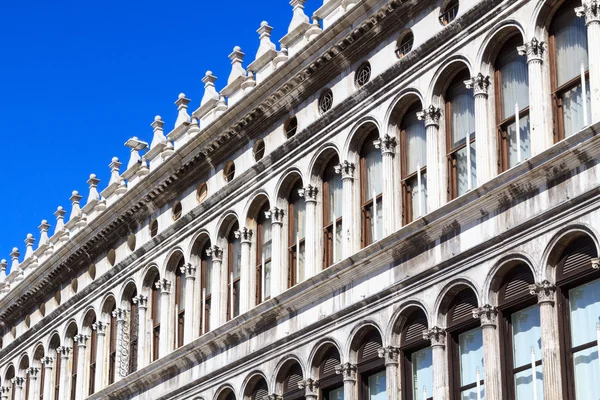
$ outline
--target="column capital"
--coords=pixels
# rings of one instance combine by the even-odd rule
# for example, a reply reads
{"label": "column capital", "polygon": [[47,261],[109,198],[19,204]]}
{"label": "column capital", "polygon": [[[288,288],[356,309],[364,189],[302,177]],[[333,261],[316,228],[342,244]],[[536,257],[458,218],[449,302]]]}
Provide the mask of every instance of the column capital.
{"label": "column capital", "polygon": [[25,378],[21,377],[16,377],[11,379],[12,383],[13,383],[20,389],[22,389],[23,385],[25,382]]}
{"label": "column capital", "polygon": [[380,348],[378,351],[378,355],[380,358],[384,358],[385,363],[386,367],[388,365],[397,365],[399,360],[399,356],[400,350],[398,347],[391,346],[387,346],[387,347]]}
{"label": "column capital", "polygon": [[267,212],[266,210],[265,214],[266,218],[271,219],[271,223],[273,224],[277,224],[282,225],[283,223],[283,219],[285,214],[283,209],[281,209],[276,207]]}
{"label": "column capital", "polygon": [[306,379],[299,382],[298,383],[298,388],[300,389],[304,389],[305,391],[305,396],[317,396],[318,394],[318,390],[319,382],[316,380],[309,378]]}
{"label": "column capital", "polygon": [[575,12],[577,16],[585,18],[586,24],[587,25],[594,23],[600,23],[600,0],[583,0],[581,7],[575,8]]}
{"label": "column capital", "polygon": [[522,56],[527,56],[527,62],[530,63],[530,62],[541,63],[543,59],[543,55],[547,47],[545,42],[538,41],[538,39],[534,37],[530,42],[527,42],[522,45],[517,47],[518,54]]}
{"label": "column capital", "polygon": [[307,185],[306,187],[298,190],[299,195],[304,198],[306,203],[310,203],[311,202],[316,203],[317,199],[318,189],[315,187],[311,185]]}
{"label": "column capital", "polygon": [[127,314],[127,311],[123,309],[119,308],[116,308],[111,314],[115,319],[116,317],[116,322],[119,323],[125,322]]}
{"label": "column capital", "polygon": [[85,348],[87,343],[87,341],[89,338],[89,336],[87,335],[78,334],[73,337],[74,342],[76,342],[78,346],[78,347],[82,347]]}
{"label": "column capital", "polygon": [[434,126],[439,129],[439,121],[441,117],[441,109],[431,105],[419,112],[417,112],[417,118],[424,121],[426,128],[430,126]]}
{"label": "column capital", "polygon": [[57,355],[58,355],[62,358],[68,358],[71,348],[69,347],[64,346],[60,346],[56,348]]}
{"label": "column capital", "polygon": [[180,267],[180,272],[185,275],[185,279],[191,279],[191,280],[195,279],[196,271],[197,270],[196,266],[190,263],[187,263]]}
{"label": "column capital", "polygon": [[252,230],[245,227],[244,227],[239,230],[235,231],[234,234],[237,239],[241,239],[241,243],[251,243],[252,235],[253,237],[253,232]]}
{"label": "column capital", "polygon": [[473,318],[480,319],[482,327],[497,327],[497,314],[498,312],[496,307],[486,304],[479,308],[472,310]]}
{"label": "column capital", "polygon": [[548,303],[553,305],[555,301],[555,296],[556,286],[549,281],[545,280],[540,283],[536,283],[529,286],[530,294],[538,296],[538,304]]}
{"label": "column capital", "polygon": [[53,366],[54,358],[46,356],[44,357],[42,357],[42,359],[40,361],[44,368],[51,369]]}
{"label": "column capital", "polygon": [[148,297],[140,294],[141,295],[136,296],[132,298],[132,302],[137,305],[140,309],[147,309],[148,305]]}
{"label": "column capital", "polygon": [[600,268],[600,258],[593,258],[592,257],[591,262],[592,269],[597,270],[599,270]]}
{"label": "column capital", "polygon": [[439,327],[435,326],[430,329],[423,331],[423,339],[431,341],[431,347],[445,347],[446,334],[445,330]]}
{"label": "column capital", "polygon": [[343,379],[343,381],[349,381],[356,382],[357,366],[358,365],[347,362],[336,367],[335,370],[336,374],[338,374],[342,375]]}
{"label": "column capital", "polygon": [[282,400],[284,396],[274,393],[267,396],[267,400]]}
{"label": "column capital", "polygon": [[7,386],[2,386],[4,387],[0,387],[0,393],[2,396],[2,398],[7,399],[9,394],[10,394],[11,387]]}
{"label": "column capital", "polygon": [[389,154],[394,155],[397,144],[395,137],[390,136],[386,133],[384,136],[372,142],[376,149],[381,149],[382,155]]}
{"label": "column capital", "polygon": [[40,368],[35,367],[31,367],[27,369],[26,372],[30,377],[32,379],[37,379],[38,375],[40,371]]}
{"label": "column capital", "polygon": [[343,162],[339,164],[334,166],[334,171],[336,174],[340,174],[342,178],[342,180],[353,180],[354,178],[355,164],[347,161],[343,161]]}
{"label": "column capital", "polygon": [[107,328],[108,324],[104,322],[100,321],[98,321],[92,324],[92,329],[96,331],[98,336],[99,335],[104,336],[106,333]]}
{"label": "column capital", "polygon": [[465,84],[468,89],[473,89],[473,93],[475,97],[482,96],[487,98],[489,85],[490,85],[490,76],[485,76],[481,73],[478,73],[476,76],[468,80],[464,81]]}
{"label": "column capital", "polygon": [[163,278],[156,282],[156,289],[157,289],[161,290],[161,294],[169,294],[171,289],[172,282],[169,280]]}
{"label": "column capital", "polygon": [[223,254],[223,250],[221,247],[214,245],[206,250],[206,252],[208,257],[212,257],[213,261],[218,261],[216,262],[222,261]]}

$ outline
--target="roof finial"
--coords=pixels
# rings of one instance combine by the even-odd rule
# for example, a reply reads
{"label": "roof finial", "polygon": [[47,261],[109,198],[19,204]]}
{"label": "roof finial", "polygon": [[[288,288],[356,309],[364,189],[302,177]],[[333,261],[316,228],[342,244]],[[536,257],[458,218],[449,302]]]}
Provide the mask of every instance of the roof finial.
{"label": "roof finial", "polygon": [[20,252],[19,252],[18,248],[14,247],[11,252],[10,255],[12,261],[11,264],[11,270],[10,268],[11,273],[15,273],[17,277],[18,278],[22,277],[22,272],[19,267],[20,264],[19,261]]}
{"label": "roof finial", "polygon": [[44,246],[48,243],[48,231],[50,227],[47,220],[42,220],[41,223],[38,228],[39,228],[40,232],[40,239],[38,243],[38,248],[42,248]]}
{"label": "roof finial", "polygon": [[178,108],[178,115],[175,124],[175,128],[186,122],[190,122],[190,116],[187,111],[189,104],[191,100],[187,98],[184,93],[180,93],[177,100],[175,104]]}
{"label": "roof finial", "polygon": [[58,207],[54,214],[56,217],[57,222],[55,228],[54,234],[56,235],[58,233],[62,232],[64,229],[64,217],[66,213],[62,206],[58,206]]}
{"label": "roof finial", "polygon": [[232,65],[232,69],[228,78],[228,85],[232,83],[241,78],[245,78],[246,72],[242,65],[245,54],[241,50],[240,46],[235,46],[232,53],[229,56]]}
{"label": "roof finial", "polygon": [[6,281],[6,277],[7,261],[6,259],[2,259],[1,261],[0,259],[0,283],[5,283]]}
{"label": "roof finial", "polygon": [[89,186],[89,192],[87,200],[86,205],[93,204],[95,204],[99,199],[99,194],[97,190],[97,187],[100,181],[95,174],[90,174],[90,176],[87,182]]}
{"label": "roof finial", "polygon": [[307,0],[290,0],[290,4],[293,8],[293,15],[292,20],[288,28],[288,33],[294,32],[293,31],[304,24],[308,24],[309,20],[308,16],[304,13],[304,6]]}
{"label": "roof finial", "polygon": [[79,195],[78,191],[73,191],[70,200],[72,204],[72,208],[69,219],[70,221],[79,218],[81,215],[80,201],[83,197]]}
{"label": "roof finial", "polygon": [[201,106],[211,102],[217,103],[219,96],[215,88],[215,84],[217,77],[213,75],[212,71],[207,71],[204,78],[202,80],[203,83],[205,83],[204,89],[205,89],[203,97],[201,101]]}
{"label": "roof finial", "polygon": [[130,169],[133,166],[140,163],[141,159],[139,152],[147,148],[148,144],[145,142],[140,140],[135,136],[125,142],[125,146],[129,147],[131,150],[130,158],[126,168]]}
{"label": "roof finial", "polygon": [[33,255],[33,245],[36,239],[34,238],[33,234],[29,233],[25,239],[26,247],[25,259],[27,259]]}

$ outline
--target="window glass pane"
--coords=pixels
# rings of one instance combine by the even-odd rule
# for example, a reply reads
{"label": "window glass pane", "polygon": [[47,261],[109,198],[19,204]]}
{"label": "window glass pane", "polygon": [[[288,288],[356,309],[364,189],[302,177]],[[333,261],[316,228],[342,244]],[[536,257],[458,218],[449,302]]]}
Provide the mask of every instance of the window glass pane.
{"label": "window glass pane", "polygon": [[414,382],[413,389],[414,390],[413,397],[414,400],[420,400],[424,399],[424,389],[427,393],[427,398],[433,397],[433,386],[432,381],[433,377],[432,358],[432,351],[430,347],[423,349],[416,352],[411,355],[412,372],[413,382]]}
{"label": "window glass pane", "polygon": [[463,143],[468,133],[474,137],[475,128],[474,115],[474,97],[471,89],[467,89],[465,84],[461,81],[454,84],[448,89],[448,100],[451,104],[452,149]]}
{"label": "window glass pane", "polygon": [[418,180],[417,178],[413,178],[406,183],[411,187],[411,201],[412,215],[410,216],[411,222],[418,218],[422,216],[419,212],[419,200],[421,203],[421,208],[424,216],[427,212],[427,185],[426,174],[423,174],[421,178],[421,188],[423,192],[422,194],[419,193]]}
{"label": "window glass pane", "polygon": [[483,379],[483,357],[482,334],[481,328],[476,328],[459,335],[459,347],[460,367],[461,387],[476,382],[476,371],[479,370],[480,375],[480,379]]}
{"label": "window glass pane", "polygon": [[271,257],[272,238],[271,223],[268,221],[262,224],[262,256],[264,256],[264,260],[272,258]]}
{"label": "window glass pane", "polygon": [[335,389],[325,392],[324,395],[325,400],[344,400],[344,395],[343,386],[339,388]]}
{"label": "window glass pane", "polygon": [[596,346],[578,352],[573,355],[573,359],[575,378],[576,399],[592,399],[598,397],[598,378],[600,375],[600,368],[598,358],[598,347]]}
{"label": "window glass pane", "polygon": [[264,268],[264,280],[263,284],[264,296],[265,298],[270,297],[271,276],[271,263],[270,261],[265,263]]}
{"label": "window glass pane", "polygon": [[406,150],[404,154],[406,155],[406,160],[407,176],[417,170],[417,166],[423,167],[427,164],[426,141],[426,130],[423,121],[418,120],[416,113],[410,112],[405,115],[403,122],[404,128],[406,132]]}
{"label": "window glass pane", "polygon": [[234,295],[233,298],[234,302],[233,307],[233,315],[235,316],[239,315],[240,292],[240,283],[239,281],[233,284]]}
{"label": "window glass pane", "polygon": [[387,400],[386,387],[386,374],[385,370],[378,373],[372,375],[368,377],[369,400]]}
{"label": "window glass pane", "polygon": [[514,313],[511,315],[513,342],[513,359],[515,368],[531,364],[531,348],[533,347],[536,357],[536,361],[541,359],[541,340],[540,319],[539,306],[536,305]]}
{"label": "window glass pane", "polygon": [[596,325],[600,320],[600,279],[581,286],[580,286],[569,291],[569,299],[571,327],[572,347],[576,347],[596,340]]}
{"label": "window glass pane", "polygon": [[504,120],[509,117],[515,115],[515,106],[517,103],[520,111],[529,105],[528,80],[528,69],[526,61],[526,57],[520,56],[517,51],[516,47],[512,47],[500,54],[498,60],[501,79],[502,107],[502,114],[501,119]]}
{"label": "window glass pane", "polygon": [[[370,223],[370,228],[371,236],[369,239],[371,243],[382,238],[383,234],[383,222],[382,203],[381,199],[378,199],[377,206],[375,210],[375,214],[373,214],[373,209],[372,205],[366,208],[368,212],[369,212],[371,216]],[[377,228],[376,237],[374,236],[375,230],[375,220],[377,220]]]}
{"label": "window glass pane", "polygon": [[298,236],[302,240],[305,236],[305,202],[304,198],[300,197],[294,201],[294,234]]}
{"label": "window glass pane", "polygon": [[233,266],[232,270],[233,274],[233,278],[236,279],[240,277],[241,259],[241,242],[239,239],[235,239],[232,244],[232,248]]}
{"label": "window glass pane", "polygon": [[[478,397],[477,396],[477,387],[461,392],[461,400],[477,400],[480,398]],[[481,384],[480,399],[482,400],[486,399],[485,398],[485,386]]]}
{"label": "window glass pane", "polygon": [[206,282],[205,286],[207,295],[211,293],[212,285],[211,283],[212,279],[212,262],[211,258],[210,258],[206,260]]}
{"label": "window glass pane", "polygon": [[530,138],[530,126],[529,115],[527,115],[520,119],[520,137],[518,138],[516,134],[516,124],[509,125],[507,129],[508,139],[508,157],[509,169],[518,164],[518,159],[517,140],[519,139],[521,155],[521,161],[525,160],[531,157]]}
{"label": "window glass pane", "polygon": [[580,66],[583,61],[586,71],[588,68],[588,59],[587,50],[588,46],[587,39],[587,31],[584,18],[579,18],[571,9],[567,9],[562,12],[557,13],[552,25],[552,30],[555,34],[557,83],[559,87],[574,78],[580,75]]}
{"label": "window glass pane", "polygon": [[[563,93],[561,97],[562,104],[563,120],[565,137],[568,137],[578,132],[585,127],[584,123],[583,102],[583,97],[581,89],[581,83],[579,85]],[[586,83],[587,111],[588,121],[591,121],[591,104],[589,80]]]}
{"label": "window glass pane", "polygon": [[160,315],[161,305],[160,307],[161,299],[161,293],[159,289],[155,289],[156,291],[155,295],[156,297],[154,314],[155,318],[154,318],[153,322],[155,325],[160,323]]}
{"label": "window glass pane", "polygon": [[[456,154],[456,168],[457,180],[458,196],[462,195],[468,191],[467,157],[467,147],[460,149]],[[471,143],[470,148],[471,156],[471,188],[477,187],[476,170],[476,160],[475,143]]]}
{"label": "window glass pane", "polygon": [[305,244],[304,242],[300,244],[300,250],[298,256],[298,265],[297,276],[298,282],[302,282],[304,280],[305,256]]}
{"label": "window glass pane", "polygon": [[336,225],[336,230],[335,237],[336,245],[335,252],[333,260],[334,263],[342,259],[343,248],[342,235],[342,226],[341,222]]}
{"label": "window glass pane", "polygon": [[185,274],[181,274],[178,279],[180,279],[180,290],[178,303],[179,305],[178,309],[180,310],[184,308],[185,303],[185,299],[186,281]]}
{"label": "window glass pane", "polygon": [[334,175],[327,181],[329,192],[329,212],[328,219],[325,223],[331,223],[334,215],[338,218],[342,216],[343,201],[342,190],[342,181],[339,175]]}
{"label": "window glass pane", "polygon": [[[533,391],[534,391],[532,379],[532,374],[531,367],[525,370],[515,374],[514,378],[515,380],[515,396],[516,400],[529,400],[533,399]],[[542,371],[543,369],[541,365],[536,366],[536,388],[538,396],[538,399],[543,399],[543,376]]]}
{"label": "window glass pane", "polygon": [[373,144],[369,142],[367,142],[363,145],[368,148],[368,152],[365,157],[366,171],[366,177],[365,188],[366,186],[365,200],[371,200],[374,192],[377,195],[382,193],[382,160],[381,151],[375,148]]}

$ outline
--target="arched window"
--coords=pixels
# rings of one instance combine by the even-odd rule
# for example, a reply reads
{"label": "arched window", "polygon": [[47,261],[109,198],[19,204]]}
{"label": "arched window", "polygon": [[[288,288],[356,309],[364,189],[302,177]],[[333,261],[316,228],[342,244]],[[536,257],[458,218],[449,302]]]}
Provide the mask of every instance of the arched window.
{"label": "arched window", "polygon": [[336,154],[328,163],[325,168],[323,178],[323,209],[322,213],[323,217],[323,268],[329,267],[342,259],[343,246],[342,237],[342,216],[343,204],[342,181],[340,177],[335,171],[335,166],[339,164],[339,159]]}
{"label": "arched window", "polygon": [[270,298],[271,274],[272,238],[271,223],[267,216],[269,212],[269,204],[267,201],[258,213],[257,220],[256,241],[257,245],[256,254],[256,303],[257,305]]}
{"label": "arched window", "polygon": [[115,382],[116,374],[116,361],[117,347],[116,343],[117,335],[117,324],[116,309],[116,305],[113,304],[112,308],[110,312],[110,320],[108,328],[109,332],[109,354],[108,377],[108,383],[109,385]]}
{"label": "arched window", "polygon": [[404,224],[409,223],[427,213],[427,190],[426,179],[427,167],[426,134],[424,123],[417,118],[417,113],[421,111],[421,105],[417,102],[407,110],[400,124],[400,132],[401,148],[403,152],[401,170],[403,197],[403,214]]}
{"label": "arched window", "polygon": [[261,378],[256,384],[255,384],[250,397],[250,400],[267,400],[268,394],[268,388],[267,384],[265,380]]}
{"label": "arched window", "polygon": [[201,275],[201,310],[202,310],[200,318],[200,334],[204,334],[210,330],[210,326],[211,294],[212,266],[212,258],[208,256],[209,249],[211,248],[211,244],[208,239],[200,253]]}
{"label": "arched window", "polygon": [[340,356],[338,350],[333,346],[328,346],[321,354],[317,364],[319,376],[319,388],[322,400],[343,400],[343,386],[342,375],[336,373],[336,369],[340,364]]}
{"label": "arched window", "polygon": [[539,398],[543,398],[540,315],[539,307],[536,303],[536,298],[530,294],[529,286],[534,284],[534,278],[530,269],[525,264],[520,264],[511,268],[503,278],[498,294],[498,307],[502,318],[498,321],[505,326],[501,330],[501,348],[506,357],[504,376],[505,392],[509,398],[520,399],[530,399],[533,391],[532,369],[531,365],[532,361],[531,353],[533,349],[536,359],[536,386]]}
{"label": "arched window", "polygon": [[453,199],[465,193],[476,186],[476,169],[474,108],[474,97],[471,89],[467,89],[464,82],[469,79],[468,70],[464,69],[455,76],[445,93],[446,111],[447,148],[449,187],[449,199]]}
{"label": "arched window", "polygon": [[71,370],[71,377],[70,400],[76,400],[77,377],[77,366],[79,362],[79,346],[77,341],[73,339]]}
{"label": "arched window", "polygon": [[[528,70],[526,58],[518,54],[517,48],[523,44],[521,35],[515,34],[504,44],[497,57],[494,65],[495,71],[496,115],[499,149],[499,162],[500,172],[506,171],[531,156],[530,137],[529,103]],[[517,132],[516,114],[519,118],[519,131]]]}
{"label": "arched window", "polygon": [[401,339],[400,348],[402,352],[402,357],[404,365],[402,380],[402,386],[407,394],[407,399],[414,400],[433,399],[433,379],[432,350],[428,342],[423,337],[423,333],[428,327],[426,314],[420,309],[414,306],[407,314],[401,333]]}
{"label": "arched window", "polygon": [[551,74],[551,82],[555,130],[555,141],[559,141],[576,133],[584,127],[584,113],[581,77],[581,67],[583,63],[586,77],[587,120],[591,122],[588,52],[587,33],[585,20],[576,16],[573,8],[581,6],[581,0],[570,0],[565,2],[556,13],[550,27],[549,49]]}
{"label": "arched window", "polygon": [[374,128],[363,143],[360,153],[360,169],[361,201],[362,227],[362,236],[361,234],[362,247],[366,247],[375,241],[380,239],[383,235],[382,178],[382,158],[381,151],[374,146],[373,142],[379,139],[378,131]]}
{"label": "arched window", "polygon": [[566,376],[567,380],[566,384],[568,399],[587,399],[597,397],[597,377],[600,370],[600,365],[598,357],[599,349],[597,341],[597,327],[600,320],[600,272],[592,267],[592,261],[598,258],[595,242],[587,236],[577,238],[567,245],[560,257],[556,271],[558,291],[557,296],[559,310],[565,310],[559,314],[560,321],[559,329],[567,372]]}
{"label": "arched window", "polygon": [[60,372],[61,370],[62,358],[58,351],[57,352],[58,347],[55,347],[54,350],[55,357],[54,368],[54,399],[59,399],[59,392],[60,384],[61,376],[60,378],[61,373]]}
{"label": "arched window", "polygon": [[160,325],[160,278],[157,273],[151,288],[151,311],[152,333],[152,361],[159,359]]}
{"label": "arched window", "polygon": [[378,350],[382,348],[382,340],[378,331],[373,329],[366,334],[358,351],[357,373],[359,393],[359,400],[386,400],[386,374],[384,360],[378,356]]}
{"label": "arched window", "polygon": [[130,293],[128,301],[130,309],[129,334],[128,359],[129,357],[128,368],[128,374],[131,374],[137,370],[138,352],[139,330],[139,311],[137,302],[133,302],[133,298],[137,296],[137,290],[135,289]]}
{"label": "arched window", "polygon": [[477,299],[472,289],[464,288],[453,297],[447,315],[447,329],[450,334],[449,346],[451,361],[451,388],[455,398],[477,398],[477,375],[479,372],[482,398],[484,393],[483,346],[482,332],[479,320],[474,318],[472,313],[477,307]]}
{"label": "arched window", "polygon": [[5,384],[6,385],[10,387],[10,399],[13,400],[15,399],[15,382],[13,381],[15,377],[15,370],[14,366],[11,365],[7,370],[4,380]]}
{"label": "arched window", "polygon": [[299,388],[298,384],[303,380],[303,375],[301,366],[295,361],[291,360],[285,363],[279,372],[277,381],[281,384],[282,396],[283,400],[301,400],[305,398],[303,390]]}
{"label": "arched window", "polygon": [[175,348],[181,347],[183,344],[185,317],[185,297],[186,285],[185,273],[180,270],[184,264],[184,260],[182,256],[175,267],[175,303],[174,305],[177,318],[176,335],[174,335],[175,344]]}
{"label": "arched window", "polygon": [[240,295],[240,283],[241,261],[241,240],[235,237],[235,232],[240,229],[237,220],[230,230],[227,239],[227,252],[228,274],[227,278],[228,286],[227,311],[227,320],[237,317],[239,315]]}
{"label": "arched window", "polygon": [[288,252],[289,256],[288,267],[288,287],[291,287],[304,280],[305,239],[305,221],[306,217],[305,208],[305,200],[299,195],[302,188],[302,182],[299,178],[292,189],[288,199]]}

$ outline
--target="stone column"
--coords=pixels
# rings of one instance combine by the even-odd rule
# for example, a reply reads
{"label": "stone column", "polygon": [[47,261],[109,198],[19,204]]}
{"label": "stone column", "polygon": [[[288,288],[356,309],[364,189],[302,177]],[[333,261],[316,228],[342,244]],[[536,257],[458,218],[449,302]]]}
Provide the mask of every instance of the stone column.
{"label": "stone column", "polygon": [[[271,270],[271,298],[274,298],[282,292],[283,282],[284,280],[282,256],[282,236],[284,212],[282,209],[274,208],[270,211],[269,215],[272,225],[272,250],[271,257],[272,255]],[[285,271],[285,281],[287,281],[287,271]]]}
{"label": "stone column", "polygon": [[298,382],[298,387],[305,390],[305,399],[308,400],[317,400],[318,396],[318,381],[314,380],[310,378],[305,379],[305,380]]}
{"label": "stone column", "polygon": [[108,324],[101,321],[98,321],[92,324],[92,329],[96,331],[97,338],[96,339],[96,367],[94,383],[94,388],[96,392],[104,388],[104,376],[106,360],[106,333]]}
{"label": "stone column", "polygon": [[582,0],[582,7],[575,8],[576,16],[585,18],[587,28],[588,44],[588,55],[590,76],[591,112],[592,118],[590,124],[600,121],[600,2],[597,0]]}
{"label": "stone column", "polygon": [[[36,367],[29,367],[26,372],[29,376],[30,384],[30,398],[34,400],[39,400],[41,392],[40,383],[39,384],[38,379],[40,368]],[[30,399],[25,399],[28,400]]]}
{"label": "stone column", "polygon": [[395,231],[395,227],[394,223],[396,215],[395,203],[395,199],[399,194],[394,193],[394,184],[395,180],[394,167],[394,159],[397,143],[395,138],[385,134],[384,136],[373,142],[374,146],[382,151],[382,162],[383,198],[382,203],[383,207],[383,235],[384,237],[389,235]]}
{"label": "stone column", "polygon": [[241,259],[240,282],[240,314],[243,314],[255,305],[256,274],[250,260],[251,252],[251,242],[253,234],[252,230],[245,227],[235,232],[235,237],[241,241]]}
{"label": "stone column", "polygon": [[68,365],[69,361],[69,354],[72,349],[69,347],[61,346],[56,349],[58,357],[61,357],[61,363],[60,370],[55,372],[60,374],[59,396],[58,394],[59,400],[66,400],[69,393],[70,383],[70,377]]}
{"label": "stone column", "polygon": [[119,381],[123,377],[127,375],[127,367],[123,367],[128,365],[128,350],[126,353],[123,349],[128,349],[128,343],[126,343],[128,330],[127,323],[127,311],[123,309],[118,308],[112,312],[112,316],[116,319],[116,349],[115,372],[115,382]]}
{"label": "stone column", "polygon": [[87,340],[89,339],[89,335],[83,335],[79,334],[79,335],[74,336],[73,340],[77,343],[78,347],[78,361],[77,365],[73,365],[72,368],[76,368],[77,374],[75,393],[75,398],[84,398],[88,396],[84,395],[85,391],[85,371],[87,363],[86,356],[86,352]]}
{"label": "stone column", "polygon": [[484,370],[485,396],[486,400],[502,400],[500,376],[501,376],[499,349],[499,337],[497,329],[497,308],[487,304],[479,308],[473,310],[473,317],[481,321],[483,343],[484,363]]}
{"label": "stone column", "polygon": [[266,398],[266,400],[283,400],[283,396],[276,393],[275,393],[268,395]]}
{"label": "stone column", "polygon": [[355,164],[345,161],[334,167],[335,172],[341,175],[342,180],[343,202],[342,217],[343,253],[342,255],[344,259],[350,257],[354,252],[353,224],[354,206],[354,178]]}
{"label": "stone column", "polygon": [[478,75],[469,80],[465,81],[466,88],[473,89],[474,99],[474,105],[475,127],[476,169],[477,187],[491,180],[496,174],[493,172],[497,170],[496,163],[495,139],[491,134],[488,123],[488,90],[490,83],[490,78],[480,73]]}
{"label": "stone column", "polygon": [[148,364],[149,360],[147,356],[152,352],[146,351],[147,341],[147,321],[148,297],[140,294],[132,299],[133,303],[137,305],[139,315],[138,328],[138,369],[142,368]]}
{"label": "stone column", "polygon": [[534,156],[542,152],[553,145],[553,136],[552,131],[546,121],[544,109],[544,98],[542,65],[546,46],[546,42],[539,42],[535,37],[532,40],[517,48],[519,54],[523,56],[527,55],[529,85],[530,131],[531,155]]}
{"label": "stone column", "polygon": [[386,384],[387,400],[396,400],[400,399],[400,394],[399,396],[400,389],[398,377],[399,357],[400,350],[397,347],[389,346],[378,350],[378,354],[380,358],[384,358],[386,369]]}
{"label": "stone column", "polygon": [[166,279],[161,279],[156,284],[156,288],[160,290],[160,322],[159,345],[159,358],[164,357],[169,351],[173,343],[174,322],[170,317],[169,309],[170,303],[170,293],[172,282]]}
{"label": "stone column", "polygon": [[13,396],[15,400],[21,400],[23,396],[23,388],[25,381],[26,380],[22,377],[18,377],[13,378],[12,381],[14,384],[14,388],[15,392]]}
{"label": "stone column", "polygon": [[196,273],[197,267],[189,263],[188,263],[181,267],[181,272],[185,274],[185,291],[184,308],[185,312],[184,317],[184,324],[183,341],[184,345],[193,341],[193,321],[195,317],[194,308],[194,298]]}
{"label": "stone column", "polygon": [[446,331],[438,327],[434,327],[429,330],[425,330],[423,333],[423,339],[431,341],[432,352],[433,380],[433,396],[434,400],[444,400],[449,398],[449,388],[447,382],[447,358],[445,349],[446,343]]}
{"label": "stone column", "polygon": [[0,399],[4,400],[8,400],[9,398],[11,387],[9,386],[5,386],[0,388]]}
{"label": "stone column", "polygon": [[54,383],[52,372],[54,359],[51,357],[42,357],[41,362],[45,371],[44,387],[41,387],[40,390],[43,394],[43,399],[51,399]]}
{"label": "stone column", "polygon": [[[316,222],[316,209],[318,189],[311,185],[309,185],[301,190],[300,194],[305,200],[305,211],[306,215],[305,226],[305,239],[304,272],[304,281],[318,273],[316,254],[316,240],[321,235],[317,235]],[[300,282],[300,277],[297,278]]]}
{"label": "stone column", "polygon": [[357,368],[356,364],[349,363],[345,363],[336,368],[336,373],[341,374],[343,378],[344,396],[344,400],[353,400],[357,399],[356,394]]}
{"label": "stone column", "polygon": [[227,293],[223,294],[221,292],[221,271],[223,252],[221,248],[215,245],[207,250],[207,255],[212,258],[212,277],[210,282],[212,295],[210,319],[209,324],[212,331],[217,328],[225,321],[221,319],[221,314],[227,310],[222,310],[220,298],[227,295]]}
{"label": "stone column", "polygon": [[441,110],[431,104],[430,106],[417,113],[418,120],[424,120],[426,131],[427,174],[426,178],[428,198],[427,201],[427,209],[428,213],[434,211],[446,203],[447,199],[446,177],[447,173],[447,164],[441,148],[444,142],[439,131],[439,123],[441,115]]}
{"label": "stone column", "polygon": [[560,341],[558,335],[557,322],[558,318],[555,307],[555,295],[556,287],[549,280],[544,280],[543,282],[530,285],[530,293],[537,296],[540,314],[542,353],[543,387],[545,400],[558,400],[563,399],[559,347]]}

